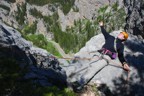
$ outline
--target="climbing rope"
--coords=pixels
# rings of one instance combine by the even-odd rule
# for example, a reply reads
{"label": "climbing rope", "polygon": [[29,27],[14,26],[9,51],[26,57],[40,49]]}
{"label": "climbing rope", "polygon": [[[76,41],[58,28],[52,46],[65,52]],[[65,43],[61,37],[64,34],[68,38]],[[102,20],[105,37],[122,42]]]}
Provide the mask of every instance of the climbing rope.
{"label": "climbing rope", "polygon": [[[106,53],[101,53],[101,56],[98,56],[94,58],[95,57],[89,58],[84,58],[86,57],[82,58],[78,57],[72,58],[58,58],[60,59],[73,60],[87,60],[91,61],[92,60],[97,60],[89,63],[90,64],[94,63],[102,59],[106,60],[107,64],[108,65],[112,64],[116,64],[118,66],[123,69],[123,66],[119,63],[117,63],[113,61],[110,59],[104,58],[103,54],[104,56],[105,54]],[[70,78],[77,74],[78,73],[88,68],[90,66],[88,66],[84,68],[74,73],[73,73],[69,76]],[[129,71],[125,70],[127,71],[127,76],[126,81],[129,81],[130,75],[130,69]],[[96,52],[98,51],[93,51]],[[88,51],[87,53],[89,53]],[[86,53],[86,52],[85,51],[85,53]],[[92,53],[92,52],[91,51],[91,53]],[[105,66],[104,65],[104,67],[105,67]],[[103,69],[103,68],[102,67],[102,69]]]}
{"label": "climbing rope", "polygon": [[[104,58],[110,63],[115,64],[119,66],[119,67],[123,69],[123,66],[120,64],[115,62],[110,59]],[[129,81],[130,76],[130,72],[131,70],[128,71],[126,70],[124,71],[127,71],[127,75],[126,81]]]}
{"label": "climbing rope", "polygon": [[76,72],[72,73],[69,77],[71,78],[78,73],[90,67],[91,65],[92,64],[102,59],[102,54],[101,56],[96,59],[98,60],[88,63],[88,66],[85,67],[80,70],[79,70]]}

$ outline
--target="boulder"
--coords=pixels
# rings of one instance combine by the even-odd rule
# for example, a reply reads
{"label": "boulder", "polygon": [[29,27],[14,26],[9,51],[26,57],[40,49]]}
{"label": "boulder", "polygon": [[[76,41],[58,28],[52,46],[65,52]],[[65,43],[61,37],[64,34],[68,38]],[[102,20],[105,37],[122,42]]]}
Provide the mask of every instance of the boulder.
{"label": "boulder", "polygon": [[62,88],[66,87],[67,83],[66,81],[67,77],[65,71],[61,68],[57,59],[51,54],[46,51],[46,50],[35,47],[34,47],[32,43],[24,39],[18,31],[10,27],[9,27],[1,22],[0,23],[0,58],[13,58],[19,65],[21,69],[22,70],[26,70],[23,77],[21,77],[23,82],[24,81],[26,80],[30,80],[33,82],[31,83],[37,84],[41,86],[59,86],[57,87]]}

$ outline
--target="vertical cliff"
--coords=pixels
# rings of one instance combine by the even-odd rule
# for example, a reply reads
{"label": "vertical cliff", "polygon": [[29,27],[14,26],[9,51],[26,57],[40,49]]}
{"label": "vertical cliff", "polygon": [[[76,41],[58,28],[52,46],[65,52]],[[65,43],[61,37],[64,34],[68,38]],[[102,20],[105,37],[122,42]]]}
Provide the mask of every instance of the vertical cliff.
{"label": "vertical cliff", "polygon": [[144,0],[124,0],[124,7],[125,5],[127,15],[126,20],[125,30],[134,35],[138,36],[140,38],[144,38]]}
{"label": "vertical cliff", "polygon": [[[46,51],[46,50],[35,47],[32,46],[34,45],[30,42],[22,38],[21,34],[17,31],[11,27],[9,27],[6,25],[0,22],[0,86],[1,84],[0,91],[0,96],[5,96],[9,94],[9,96],[29,96],[30,93],[25,91],[25,88],[30,88],[31,87],[30,83],[31,84],[35,86],[51,86],[55,85],[60,87],[58,88],[63,88],[63,86],[66,86],[66,76],[65,72],[59,65],[59,63],[57,59],[51,54]],[[31,89],[31,93],[34,90],[36,89]],[[25,85],[28,87],[24,87]],[[24,89],[22,89],[22,85],[23,87]],[[28,92],[29,89],[27,89]],[[56,83],[55,81],[56,79]]]}

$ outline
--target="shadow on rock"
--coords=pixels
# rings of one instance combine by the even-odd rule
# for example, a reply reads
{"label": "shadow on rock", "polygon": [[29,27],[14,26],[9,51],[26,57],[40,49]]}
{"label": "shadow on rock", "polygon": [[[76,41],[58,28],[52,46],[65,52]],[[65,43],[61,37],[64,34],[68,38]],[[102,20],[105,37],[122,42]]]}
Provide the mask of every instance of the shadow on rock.
{"label": "shadow on rock", "polygon": [[[42,87],[56,86],[61,89],[67,87],[67,83],[66,81],[67,77],[64,70],[59,66],[59,63],[56,58],[51,58],[51,56],[45,56],[47,57],[42,56],[38,56],[42,58],[39,58],[40,64],[38,64],[38,62],[37,57],[36,59],[37,54],[33,54],[35,55],[29,53],[28,50],[24,51],[19,48],[20,47],[14,46],[1,46],[0,44],[0,67],[1,65],[0,72],[1,76],[0,80],[1,82],[0,84],[2,89],[0,92],[1,95],[3,96],[7,95],[12,96],[18,96],[20,95],[23,96],[21,92],[21,90],[22,86],[26,86],[33,89],[34,90],[33,88],[37,86]],[[29,93],[24,93],[26,94],[28,94]],[[29,90],[30,91],[28,88],[27,91]],[[19,95],[15,95],[17,94],[19,94]],[[14,95],[12,95],[13,93]],[[10,90],[7,90],[8,89]]]}
{"label": "shadow on rock", "polygon": [[[135,41],[130,41],[126,43],[127,48],[130,48],[128,49],[132,51],[125,56],[127,61],[131,67],[130,77],[129,81],[125,81],[125,79],[124,78],[120,78],[113,80],[114,85],[115,87],[113,91],[111,92],[115,95],[113,96],[143,96],[144,92],[143,90],[144,90],[144,64],[143,65],[144,59],[144,46],[142,42],[134,40]],[[123,77],[122,75],[121,77]]]}

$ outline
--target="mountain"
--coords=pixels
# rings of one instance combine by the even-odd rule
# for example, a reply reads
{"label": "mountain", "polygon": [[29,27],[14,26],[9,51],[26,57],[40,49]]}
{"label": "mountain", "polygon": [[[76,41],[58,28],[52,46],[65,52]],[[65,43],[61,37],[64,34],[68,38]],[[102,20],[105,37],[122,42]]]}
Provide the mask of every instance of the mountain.
{"label": "mountain", "polygon": [[[82,84],[88,80],[95,72],[99,71],[95,76],[90,83],[91,84],[96,84],[99,90],[105,94],[118,95],[132,95],[134,94],[140,96],[143,94],[142,88],[143,89],[143,67],[144,54],[143,50],[144,46],[143,45],[144,41],[143,40],[139,40],[136,36],[130,36],[130,37],[125,44],[125,52],[124,50],[126,60],[127,60],[131,68],[130,77],[128,82],[125,81],[127,77],[127,72],[124,71],[121,67],[121,65],[118,59],[114,60],[109,60],[109,64],[107,66],[107,61],[103,59],[97,62],[95,60],[99,59],[95,56],[95,53],[88,54],[88,52],[94,51],[100,49],[104,41],[102,34],[100,34],[91,38],[81,50],[76,54],[75,53],[75,57],[79,57],[78,61],[77,59],[68,62],[62,59],[56,59],[53,55],[49,53],[45,50],[39,48],[33,47],[32,43],[29,42],[22,38],[19,32],[13,28],[9,27],[3,23],[1,23],[0,26],[1,32],[0,30],[1,35],[0,44],[0,56],[1,68],[1,80],[5,80],[3,79],[10,80],[5,76],[16,76],[13,74],[19,74],[14,78],[18,81],[13,81],[14,84],[11,86],[7,85],[12,81],[2,82],[0,83],[4,83],[3,88],[1,91],[1,94],[5,95],[10,93],[11,91],[12,96],[18,94],[24,94],[22,89],[17,89],[18,88],[13,89],[14,86],[16,86],[19,88],[24,84],[28,84],[25,82],[31,82],[30,85],[32,82],[32,85],[37,85],[37,89],[39,85],[44,86],[50,86],[54,85],[60,88],[65,88],[66,86],[70,86],[72,87],[73,82],[78,81],[80,80],[81,84]],[[115,32],[111,33],[113,36],[117,36],[117,34],[121,31],[113,31]],[[87,79],[81,78],[87,74],[85,73],[89,73],[88,77],[86,78]],[[8,87],[10,91],[6,91],[6,86],[10,86]],[[101,71],[98,70],[105,66]],[[92,61],[87,59],[91,57]],[[20,83],[19,87],[17,83]],[[84,60],[82,59],[80,58],[84,58]],[[3,73],[6,72],[8,73]],[[126,91],[128,92],[123,92]]]}
{"label": "mountain", "polygon": [[[42,1],[36,0],[38,1],[30,0],[1,0],[0,3],[0,12],[3,14],[0,14],[1,20],[8,25],[13,27],[20,31],[24,37],[28,38],[31,37],[35,34],[43,34],[46,39],[48,40],[52,40],[58,43],[59,43],[63,50],[67,53],[74,53],[79,51],[91,37],[97,34],[99,34],[98,22],[102,20],[104,21],[108,30],[111,31],[115,29],[118,30],[123,28],[124,26],[125,14],[122,1],[116,0],[118,1],[112,0],[96,0],[98,1],[92,0],[69,0],[65,1],[51,0],[40,0]],[[49,50],[47,51],[51,52],[56,55],[58,55],[52,52],[54,51]],[[69,38],[69,40],[66,39]]]}
{"label": "mountain", "polygon": [[[98,72],[88,85],[85,85],[86,89],[91,86],[90,90],[97,87],[99,91],[95,90],[97,94],[109,96],[143,96],[144,83],[143,82],[143,76],[144,44],[143,36],[144,28],[144,18],[143,14],[144,8],[143,9],[144,1],[142,0],[130,0],[132,1],[124,0],[65,0],[61,1],[57,0],[1,0],[0,3],[0,72],[0,78],[1,84],[0,95],[5,96],[5,95],[16,96],[29,96],[29,94],[37,96],[45,95],[48,91],[49,94],[62,95],[69,95],[66,88],[64,92],[58,89],[70,87],[75,91],[76,87],[86,83],[95,72]],[[97,52],[89,54],[88,52],[100,49],[104,43],[104,39],[101,33],[98,23],[100,20],[104,21],[106,30],[115,36],[121,31],[126,30],[129,34],[129,38],[125,44],[125,57],[127,61],[131,68],[129,81],[124,80],[127,78],[127,73],[121,67],[121,65],[118,59],[114,60],[108,60],[102,59],[96,56]],[[63,55],[59,53],[55,47],[58,42],[62,48],[67,53],[71,54],[76,53],[71,61],[64,60]],[[46,88],[49,86],[56,86],[56,88]],[[69,92],[74,96],[73,91]],[[96,59],[100,59],[100,61],[95,61]],[[85,91],[88,96],[90,94]],[[57,56],[58,58],[54,57]]]}

